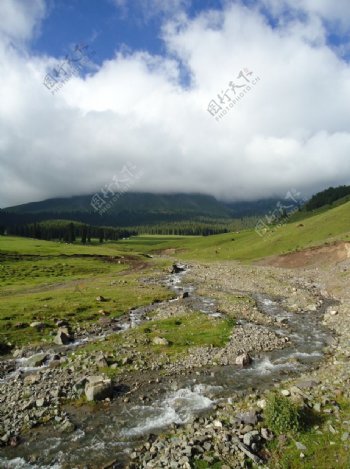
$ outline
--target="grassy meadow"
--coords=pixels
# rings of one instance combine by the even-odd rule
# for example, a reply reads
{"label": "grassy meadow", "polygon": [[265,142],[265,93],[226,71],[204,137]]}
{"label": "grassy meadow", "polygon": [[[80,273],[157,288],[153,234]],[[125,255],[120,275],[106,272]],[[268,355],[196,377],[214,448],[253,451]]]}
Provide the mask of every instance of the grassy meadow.
{"label": "grassy meadow", "polygon": [[[52,340],[57,319],[67,319],[74,326],[95,323],[101,316],[99,310],[104,309],[113,317],[117,317],[134,307],[169,298],[171,294],[168,290],[154,282],[147,284],[140,282],[141,278],[159,276],[168,269],[174,259],[205,261],[236,260],[248,262],[268,256],[289,252],[335,240],[349,240],[350,230],[350,202],[277,228],[262,237],[252,230],[205,237],[155,236],[139,236],[123,240],[101,244],[96,241],[89,245],[71,244],[5,236],[0,237],[0,342],[18,345]],[[42,332],[29,325],[33,322],[42,322],[45,326]],[[102,295],[107,301],[100,303],[95,300]],[[149,255],[166,252],[164,257]]]}

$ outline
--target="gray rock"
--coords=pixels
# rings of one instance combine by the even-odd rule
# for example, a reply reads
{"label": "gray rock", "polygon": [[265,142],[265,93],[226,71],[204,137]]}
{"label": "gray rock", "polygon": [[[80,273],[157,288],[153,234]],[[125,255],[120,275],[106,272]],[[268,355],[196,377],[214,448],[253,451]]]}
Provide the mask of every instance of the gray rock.
{"label": "gray rock", "polygon": [[171,272],[172,274],[179,273],[185,271],[185,266],[178,263],[174,263],[172,267]]}
{"label": "gray rock", "polygon": [[274,440],[273,439],[273,434],[266,428],[261,428],[261,434],[262,438],[268,441]]}
{"label": "gray rock", "polygon": [[67,328],[60,328],[57,333],[54,339],[54,343],[55,343],[58,345],[65,345],[69,344],[72,340]]}
{"label": "gray rock", "polygon": [[45,323],[39,321],[35,321],[30,324],[30,327],[34,328],[38,330],[43,330],[45,327]]}
{"label": "gray rock", "polygon": [[307,449],[307,447],[301,443],[299,442],[295,442],[296,448],[301,451],[306,451]]}
{"label": "gray rock", "polygon": [[257,412],[252,410],[253,411],[243,412],[242,412],[236,415],[237,420],[246,425],[256,425],[258,422],[258,416]]}
{"label": "gray rock", "polygon": [[27,362],[29,366],[34,367],[42,366],[47,358],[47,354],[43,353],[39,353],[29,357]]}
{"label": "gray rock", "polygon": [[152,342],[154,343],[152,344],[159,345],[169,345],[169,343],[167,339],[159,337],[155,337]]}
{"label": "gray rock", "polygon": [[104,302],[107,301],[106,298],[105,298],[102,296],[98,296],[97,298],[96,296],[96,301],[100,302]]}
{"label": "gray rock", "polygon": [[243,443],[248,446],[252,446],[252,444],[257,442],[258,440],[259,442],[259,432],[255,430],[254,430],[245,434],[243,438]]}
{"label": "gray rock", "polygon": [[92,376],[88,378],[88,381],[85,386],[85,394],[88,401],[98,400],[102,400],[108,397],[111,397],[113,391],[111,381],[110,379],[103,376]]}
{"label": "gray rock", "polygon": [[244,353],[236,357],[235,363],[240,366],[243,367],[248,366],[252,363],[252,359],[248,353]]}
{"label": "gray rock", "polygon": [[96,357],[96,364],[98,367],[99,368],[103,368],[108,367],[108,363],[103,353],[101,351]]}
{"label": "gray rock", "polygon": [[58,429],[60,433],[70,433],[74,431],[75,429],[75,425],[71,422],[69,420],[65,420],[59,427]]}

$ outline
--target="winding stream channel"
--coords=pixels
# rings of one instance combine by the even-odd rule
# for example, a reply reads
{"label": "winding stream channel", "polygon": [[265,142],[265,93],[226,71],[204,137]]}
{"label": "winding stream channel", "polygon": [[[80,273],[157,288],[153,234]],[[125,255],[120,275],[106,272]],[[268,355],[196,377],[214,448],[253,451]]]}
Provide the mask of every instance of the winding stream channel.
{"label": "winding stream channel", "polygon": [[[197,372],[181,376],[160,378],[158,383],[153,381],[149,390],[142,389],[143,394],[148,393],[150,400],[136,405],[134,401],[127,403],[118,398],[113,400],[107,408],[102,404],[83,412],[78,409],[70,409],[71,419],[76,425],[77,430],[70,434],[58,435],[51,426],[38,428],[16,448],[5,447],[0,453],[0,468],[61,468],[104,467],[124,468],[133,447],[146,439],[150,433],[158,433],[173,425],[179,425],[189,422],[196,416],[210,412],[217,401],[254,389],[262,389],[290,376],[296,375],[318,365],[323,358],[323,351],[332,335],[321,325],[323,313],[332,303],[326,299],[316,313],[289,313],[281,307],[280,302],[260,293],[252,295],[260,312],[278,319],[270,329],[276,333],[290,338],[290,345],[284,349],[260,354],[254,357],[253,365],[243,369],[233,365],[201,369]],[[185,272],[170,275],[166,284],[178,295],[186,291],[190,293],[192,307],[205,314],[218,316],[216,301],[198,296],[193,286],[186,284]],[[159,304],[133,310],[127,319],[122,319],[119,325],[120,333],[125,329],[147,320],[147,313],[160,305]],[[16,362],[17,368],[5,379],[13,379],[16,373],[30,371],[26,367],[26,361],[23,359]],[[36,462],[27,462],[32,454],[37,454]],[[79,342],[65,348],[79,347]],[[151,387],[157,387],[157,393],[152,393]],[[112,460],[116,462],[107,467]],[[287,323],[287,329],[281,323]],[[97,336],[89,339],[96,340]]]}

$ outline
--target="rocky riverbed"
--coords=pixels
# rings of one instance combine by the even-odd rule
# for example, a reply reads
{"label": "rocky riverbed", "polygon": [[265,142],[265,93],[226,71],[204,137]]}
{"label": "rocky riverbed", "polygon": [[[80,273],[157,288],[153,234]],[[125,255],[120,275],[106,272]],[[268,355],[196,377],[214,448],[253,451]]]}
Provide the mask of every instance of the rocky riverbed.
{"label": "rocky riverbed", "polygon": [[[192,264],[185,275],[178,272],[164,280],[174,289],[179,299],[129,313],[126,323],[136,326],[141,323],[173,318],[177,320],[200,311],[214,323],[224,317],[233,319],[236,324],[228,341],[223,347],[190,347],[187,353],[173,356],[153,351],[145,336],[135,334],[121,323],[117,325],[123,338],[115,349],[104,351],[85,348],[84,344],[73,349],[68,346],[53,350],[17,351],[16,358],[1,362],[2,381],[0,388],[3,454],[2,467],[17,467],[12,464],[31,464],[23,467],[126,467],[192,467],[196,460],[205,460],[210,468],[219,460],[228,467],[243,467],[249,460],[261,465],[266,460],[265,445],[274,435],[263,424],[264,394],[266,390],[293,376],[299,376],[299,381],[282,384],[285,395],[297,397],[321,412],[332,407],[333,393],[339,391],[348,397],[349,371],[349,300],[347,286],[347,260],[329,270],[318,268],[298,270],[287,270],[261,266],[245,266],[231,262],[216,264]],[[102,401],[90,408],[83,402],[91,397]],[[168,436],[155,436],[166,429]],[[87,454],[85,459],[80,455],[83,447]],[[104,335],[95,340],[104,343]],[[169,347],[165,341],[160,346]]]}

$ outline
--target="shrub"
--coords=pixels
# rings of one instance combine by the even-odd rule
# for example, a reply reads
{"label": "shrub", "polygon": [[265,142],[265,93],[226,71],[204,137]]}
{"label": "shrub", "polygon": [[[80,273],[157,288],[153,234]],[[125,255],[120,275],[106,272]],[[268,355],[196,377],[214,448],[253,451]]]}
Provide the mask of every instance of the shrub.
{"label": "shrub", "polygon": [[276,434],[278,435],[291,432],[297,432],[302,429],[303,425],[301,410],[298,406],[293,403],[286,397],[272,393],[267,399],[266,407],[264,413],[267,426]]}

